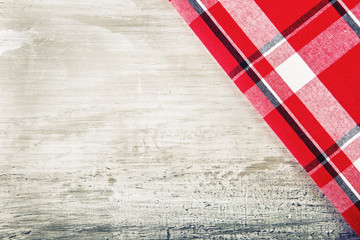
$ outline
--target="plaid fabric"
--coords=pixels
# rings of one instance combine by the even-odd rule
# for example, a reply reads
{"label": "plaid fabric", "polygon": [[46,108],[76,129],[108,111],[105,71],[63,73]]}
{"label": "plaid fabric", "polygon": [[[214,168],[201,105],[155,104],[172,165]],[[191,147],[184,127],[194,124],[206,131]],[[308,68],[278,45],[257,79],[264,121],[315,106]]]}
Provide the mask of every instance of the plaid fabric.
{"label": "plaid fabric", "polygon": [[171,2],[180,14],[216,59],[225,71],[305,169],[356,232],[360,236],[360,81],[360,0],[314,0],[300,1],[278,0],[172,0]]}

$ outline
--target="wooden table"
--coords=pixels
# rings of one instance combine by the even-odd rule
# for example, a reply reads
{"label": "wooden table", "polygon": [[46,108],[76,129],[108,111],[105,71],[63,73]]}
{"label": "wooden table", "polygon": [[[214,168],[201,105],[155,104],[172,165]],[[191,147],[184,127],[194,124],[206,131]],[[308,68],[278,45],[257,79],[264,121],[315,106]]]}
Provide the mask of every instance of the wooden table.
{"label": "wooden table", "polygon": [[355,234],[284,146],[229,79],[169,3],[165,0],[94,0],[52,0],[46,1],[24,0],[2,0],[0,4],[0,172],[0,238],[23,239],[179,239],[184,238],[247,239],[357,239]]}

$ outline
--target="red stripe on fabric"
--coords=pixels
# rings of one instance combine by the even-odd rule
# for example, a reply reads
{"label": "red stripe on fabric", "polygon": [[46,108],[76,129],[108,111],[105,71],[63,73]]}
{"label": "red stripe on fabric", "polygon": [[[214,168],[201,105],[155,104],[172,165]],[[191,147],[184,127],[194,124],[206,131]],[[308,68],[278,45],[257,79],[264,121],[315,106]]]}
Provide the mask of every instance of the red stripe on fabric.
{"label": "red stripe on fabric", "polygon": [[321,165],[314,173],[310,175],[317,185],[321,188],[327,184],[331,181],[333,180],[333,178],[323,166]]}
{"label": "red stripe on fabric", "polygon": [[327,149],[335,143],[331,137],[313,115],[307,108],[295,93],[284,102],[286,106],[287,106],[297,119],[311,136],[319,145],[323,151]]}
{"label": "red stripe on fabric", "polygon": [[256,84],[254,82],[245,71],[243,71],[240,75],[240,76],[236,78],[234,82],[239,89],[244,93],[248,91],[248,90]]}
{"label": "red stripe on fabric", "polygon": [[345,219],[352,227],[356,233],[360,236],[360,213],[359,209],[355,206],[353,206],[347,210],[343,213],[342,214]]}
{"label": "red stripe on fabric", "polygon": [[360,1],[358,0],[342,0],[342,1],[346,6],[348,8],[351,10],[351,9],[360,3]]}
{"label": "red stripe on fabric", "polygon": [[247,36],[230,15],[221,4],[220,2],[219,2],[209,9],[209,11],[214,17],[220,25],[225,31],[235,44],[239,47],[246,57],[247,58],[249,58],[253,53],[257,51],[256,47]]}
{"label": "red stripe on fabric", "polygon": [[273,110],[272,112],[267,115],[264,119],[276,134],[295,157],[299,162],[303,166],[305,166],[317,157],[309,150],[309,149],[294,131],[284,119],[277,110]]}
{"label": "red stripe on fabric", "polygon": [[262,59],[254,64],[254,67],[259,73],[263,78],[270,74],[270,73],[274,71],[274,69],[267,59],[266,58],[262,58]]}
{"label": "red stripe on fabric", "polygon": [[190,27],[206,47],[209,51],[222,67],[225,71],[227,73],[228,73],[239,64],[237,62],[234,58],[224,46],[221,42],[216,36],[209,28],[202,18],[198,16],[190,25]]}
{"label": "red stripe on fabric", "polygon": [[317,16],[314,20],[310,22],[296,33],[288,39],[288,41],[297,52],[299,50],[311,41],[322,32],[326,29],[337,20],[341,17],[333,7],[328,7],[325,11]]}
{"label": "red stripe on fabric", "polygon": [[331,157],[331,160],[336,166],[339,170],[340,172],[344,172],[350,165],[351,167],[352,162],[345,154],[343,151],[339,151],[338,153]]}
{"label": "red stripe on fabric", "polygon": [[[353,204],[357,198],[350,194],[350,190],[333,178],[338,176],[337,168],[342,173],[346,174],[353,183],[359,178],[354,174],[350,159],[341,151],[325,129],[307,108],[309,107],[295,95],[286,101],[287,105],[313,139],[309,139],[281,104],[277,109],[271,110],[273,106],[263,93],[267,92],[253,85],[261,79],[250,69],[248,73],[244,72],[236,76],[235,83],[242,92],[251,91],[246,94],[257,110],[261,113],[265,120],[304,168],[309,164],[308,168],[313,171],[311,176],[355,230],[359,235],[359,215],[360,203]],[[318,77],[331,93],[358,124],[360,120],[360,103],[359,99],[360,89],[359,78],[360,74],[359,61],[360,52],[357,46],[338,60],[334,58],[335,63],[327,69]],[[207,14],[194,20],[190,25],[193,30],[228,74],[233,70],[232,78],[242,69],[238,64],[243,65],[241,58],[236,51],[219,31]],[[325,1],[311,0],[305,3],[282,0],[278,1],[272,0],[267,1],[257,0],[258,3],[270,19],[277,27],[281,31],[287,28],[295,29],[324,6]],[[258,50],[250,52],[241,41],[250,41],[247,37],[236,35],[238,30],[242,35],[243,32],[221,5],[217,3],[209,9],[211,15],[216,18],[216,21],[236,45],[249,56],[255,52],[257,58],[262,57]],[[321,32],[333,23],[336,18],[333,10],[326,10],[312,23],[295,33],[291,41],[297,50],[308,44]],[[263,76],[269,72],[273,72],[274,67],[265,60],[253,63],[256,70]],[[329,153],[332,163],[326,163],[322,165],[317,165],[325,159],[316,145],[317,144],[327,153]],[[321,39],[326,44],[331,43],[331,39]],[[281,92],[273,87],[276,93]],[[285,93],[279,95],[288,97]],[[350,177],[356,176],[355,180]],[[314,161],[318,156],[319,160]],[[311,9],[311,13],[306,12]],[[331,164],[335,164],[335,168]]]}
{"label": "red stripe on fabric", "polygon": [[359,44],[343,56],[337,61],[324,71],[317,76],[329,90],[332,94],[355,121],[356,123],[360,123],[360,66],[360,44]]}
{"label": "red stripe on fabric", "polygon": [[255,1],[274,24],[281,33],[287,28],[310,10],[320,2],[319,0],[296,1],[282,0],[255,0]]}

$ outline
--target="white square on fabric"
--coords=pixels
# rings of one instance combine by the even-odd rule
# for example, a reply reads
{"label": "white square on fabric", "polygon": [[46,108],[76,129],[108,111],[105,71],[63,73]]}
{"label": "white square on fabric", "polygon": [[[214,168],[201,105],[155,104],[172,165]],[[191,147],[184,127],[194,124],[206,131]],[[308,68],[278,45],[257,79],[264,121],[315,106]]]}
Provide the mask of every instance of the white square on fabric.
{"label": "white square on fabric", "polygon": [[292,90],[293,92],[297,92],[300,89],[306,84],[316,77],[314,73],[297,53],[293,55],[285,61],[275,69],[276,71],[288,85]]}
{"label": "white square on fabric", "polygon": [[357,160],[352,164],[360,171],[360,159],[359,159]]}

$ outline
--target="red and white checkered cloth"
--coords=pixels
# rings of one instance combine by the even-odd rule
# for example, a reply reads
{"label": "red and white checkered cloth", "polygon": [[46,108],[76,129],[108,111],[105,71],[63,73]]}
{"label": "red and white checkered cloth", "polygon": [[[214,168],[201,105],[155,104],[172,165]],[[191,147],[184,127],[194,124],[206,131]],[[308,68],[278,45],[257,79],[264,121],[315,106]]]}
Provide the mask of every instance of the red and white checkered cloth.
{"label": "red and white checkered cloth", "polygon": [[173,5],[238,87],[246,96],[266,121],[360,237],[360,23],[360,0],[309,0],[305,1],[269,0],[170,0]]}

